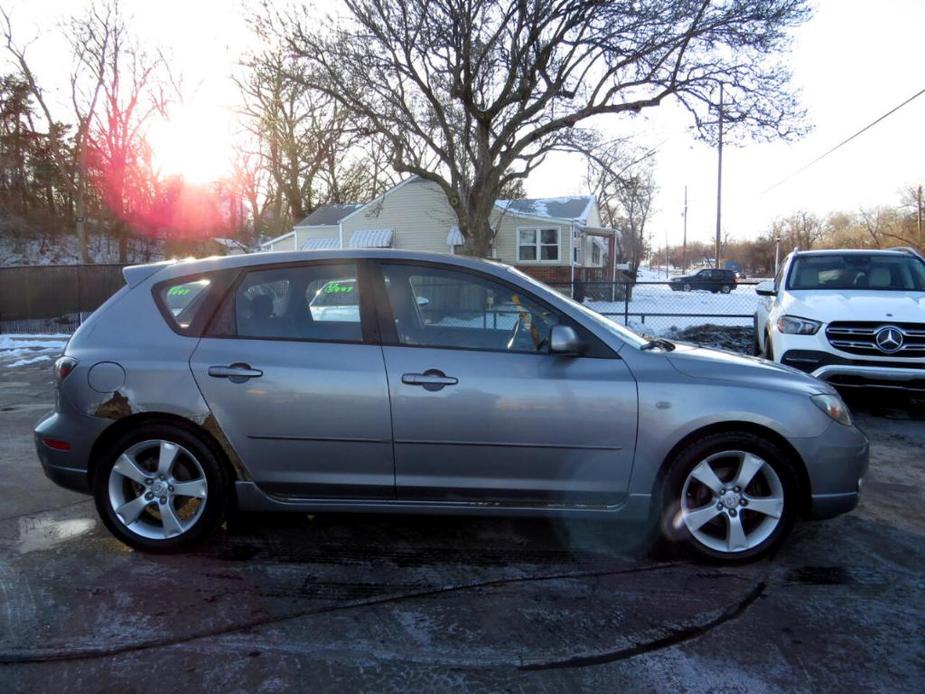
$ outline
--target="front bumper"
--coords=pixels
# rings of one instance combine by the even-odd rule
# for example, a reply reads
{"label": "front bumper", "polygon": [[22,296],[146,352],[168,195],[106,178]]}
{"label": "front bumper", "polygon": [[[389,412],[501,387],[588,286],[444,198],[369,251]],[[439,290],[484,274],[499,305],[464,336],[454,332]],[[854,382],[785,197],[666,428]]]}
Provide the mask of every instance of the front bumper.
{"label": "front bumper", "polygon": [[[36,451],[46,477],[60,486],[77,492],[91,493],[88,469],[91,451],[94,443],[105,428],[112,423],[111,421],[77,415],[66,415],[59,412],[52,412],[44,417],[35,427],[34,432]],[[70,449],[65,451],[52,448],[42,442],[45,438],[68,442]]]}
{"label": "front bumper", "polygon": [[809,517],[816,519],[830,518],[852,510],[858,504],[862,479],[868,468],[869,460],[869,441],[862,431],[853,426],[849,427],[832,422],[823,434],[817,437],[788,439],[804,461],[810,484],[810,500]]}

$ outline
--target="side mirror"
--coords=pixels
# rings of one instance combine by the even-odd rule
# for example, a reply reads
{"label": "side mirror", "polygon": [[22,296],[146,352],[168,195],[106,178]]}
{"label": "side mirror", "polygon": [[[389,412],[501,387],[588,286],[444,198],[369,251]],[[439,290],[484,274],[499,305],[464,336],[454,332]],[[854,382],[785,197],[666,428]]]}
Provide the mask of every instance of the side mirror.
{"label": "side mirror", "polygon": [[755,289],[756,293],[761,296],[776,296],[776,291],[774,287],[774,283],[771,281],[765,281],[758,284]]}
{"label": "side mirror", "polygon": [[562,355],[569,355],[576,356],[582,353],[586,347],[585,343],[581,340],[576,332],[571,326],[563,325],[556,325],[551,328],[549,349],[550,353]]}

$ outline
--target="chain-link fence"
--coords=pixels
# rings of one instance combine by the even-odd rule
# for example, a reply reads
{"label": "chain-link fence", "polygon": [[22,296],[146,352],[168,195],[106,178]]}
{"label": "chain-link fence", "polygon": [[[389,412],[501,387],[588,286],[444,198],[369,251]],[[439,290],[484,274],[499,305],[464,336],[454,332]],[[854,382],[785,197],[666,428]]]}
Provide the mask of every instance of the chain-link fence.
{"label": "chain-link fence", "polygon": [[0,333],[70,333],[93,311],[124,285],[121,265],[72,265],[68,266],[30,266],[0,267]]}
{"label": "chain-link fence", "polygon": [[758,280],[739,281],[734,287],[723,285],[701,287],[663,281],[643,281],[632,283],[579,282],[552,285],[558,290],[570,295],[588,307],[642,334],[674,338],[747,352],[752,348],[753,319],[760,298],[755,291]]}

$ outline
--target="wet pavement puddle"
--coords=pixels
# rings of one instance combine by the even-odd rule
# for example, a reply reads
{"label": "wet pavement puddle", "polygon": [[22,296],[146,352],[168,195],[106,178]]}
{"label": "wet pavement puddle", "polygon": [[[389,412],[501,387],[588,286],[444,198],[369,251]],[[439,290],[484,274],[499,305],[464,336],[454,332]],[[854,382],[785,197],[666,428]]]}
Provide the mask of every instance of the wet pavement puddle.
{"label": "wet pavement puddle", "polygon": [[19,518],[19,537],[16,546],[17,551],[22,554],[51,549],[58,545],[90,532],[97,526],[97,521],[92,518],[80,518],[64,520],[56,520],[46,515]]}

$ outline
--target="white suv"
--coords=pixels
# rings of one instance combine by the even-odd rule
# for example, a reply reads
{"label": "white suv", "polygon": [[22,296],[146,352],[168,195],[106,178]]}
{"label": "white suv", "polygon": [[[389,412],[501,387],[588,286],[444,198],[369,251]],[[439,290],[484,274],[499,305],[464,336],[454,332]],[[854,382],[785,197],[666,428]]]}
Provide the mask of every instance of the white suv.
{"label": "white suv", "polygon": [[925,258],[910,249],[876,250],[835,250],[792,252],[782,264],[775,279],[758,285],[755,290],[763,297],[755,314],[755,351],[767,358],[800,369],[840,387],[878,386],[925,392]]}

